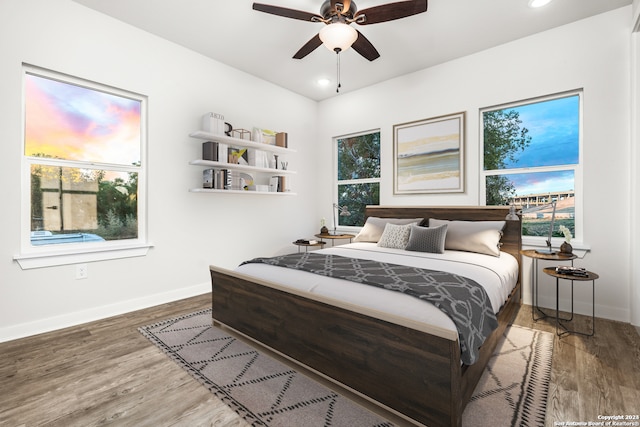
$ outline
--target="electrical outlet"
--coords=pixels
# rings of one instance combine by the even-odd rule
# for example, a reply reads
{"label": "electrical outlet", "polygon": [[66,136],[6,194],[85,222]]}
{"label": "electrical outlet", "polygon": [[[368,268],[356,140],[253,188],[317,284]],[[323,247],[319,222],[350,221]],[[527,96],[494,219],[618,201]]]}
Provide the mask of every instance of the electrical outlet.
{"label": "electrical outlet", "polygon": [[88,276],[88,268],[87,264],[77,264],[76,267],[76,279],[86,279]]}

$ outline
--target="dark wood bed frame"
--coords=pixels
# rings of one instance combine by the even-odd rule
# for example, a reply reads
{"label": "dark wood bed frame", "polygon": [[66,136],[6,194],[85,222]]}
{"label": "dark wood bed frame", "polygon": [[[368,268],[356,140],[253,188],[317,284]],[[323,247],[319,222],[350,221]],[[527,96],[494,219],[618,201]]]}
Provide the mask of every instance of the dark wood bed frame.
{"label": "dark wood bed frame", "polygon": [[[521,300],[521,279],[498,315],[499,326],[481,347],[479,360],[471,366],[461,366],[459,344],[456,338],[436,330],[427,332],[407,322],[377,316],[369,311],[343,305],[317,296],[287,291],[275,283],[257,279],[232,271],[211,266],[213,320],[258,342],[411,421],[426,426],[461,426],[462,412],[506,327],[511,322]],[[391,207],[367,206],[366,216],[401,218],[431,218],[457,220],[504,220],[508,212],[508,207]],[[521,234],[521,221],[506,221],[502,250],[515,256],[520,264]]]}

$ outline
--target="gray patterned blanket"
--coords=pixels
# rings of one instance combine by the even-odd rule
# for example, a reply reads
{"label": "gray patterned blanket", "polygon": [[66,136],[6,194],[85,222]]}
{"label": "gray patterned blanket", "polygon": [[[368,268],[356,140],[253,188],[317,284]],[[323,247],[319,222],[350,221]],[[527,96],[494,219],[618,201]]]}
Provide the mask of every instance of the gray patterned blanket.
{"label": "gray patterned blanket", "polygon": [[471,279],[450,273],[368,260],[309,252],[286,255],[269,258],[257,258],[243,263],[260,263],[306,271],[316,274],[347,280],[404,293],[430,302],[450,317],[457,327],[460,340],[462,362],[469,365],[476,362],[478,355],[478,349],[498,324],[487,295],[483,287]]}

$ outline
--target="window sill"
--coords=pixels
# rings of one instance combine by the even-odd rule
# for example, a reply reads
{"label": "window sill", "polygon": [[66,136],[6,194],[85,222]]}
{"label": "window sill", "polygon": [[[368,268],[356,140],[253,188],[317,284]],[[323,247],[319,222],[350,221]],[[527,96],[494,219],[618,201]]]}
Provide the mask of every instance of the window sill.
{"label": "window sill", "polygon": [[47,267],[81,263],[116,259],[145,256],[153,246],[148,244],[141,244],[139,245],[123,246],[86,250],[81,252],[77,251],[72,251],[66,252],[62,251],[37,253],[38,254],[25,254],[17,255],[13,258],[20,266],[24,270]]}

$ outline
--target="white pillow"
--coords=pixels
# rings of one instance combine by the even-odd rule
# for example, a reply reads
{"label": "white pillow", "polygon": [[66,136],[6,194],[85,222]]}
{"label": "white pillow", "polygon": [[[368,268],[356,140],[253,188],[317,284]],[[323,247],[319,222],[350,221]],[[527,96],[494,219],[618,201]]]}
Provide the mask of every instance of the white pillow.
{"label": "white pillow", "polygon": [[435,227],[447,224],[447,231],[445,241],[445,249],[473,252],[495,256],[500,256],[500,240],[502,236],[502,230],[507,222],[503,221],[458,221],[440,220],[431,218],[429,221],[429,227]]}
{"label": "white pillow", "polygon": [[411,226],[418,224],[416,223],[401,225],[387,223],[380,239],[376,245],[380,247],[400,249],[405,249],[408,243],[411,231]]}
{"label": "white pillow", "polygon": [[425,218],[412,218],[408,219],[404,218],[390,218],[368,217],[364,226],[358,234],[353,240],[355,242],[370,242],[377,243],[380,239],[387,223],[403,225],[413,223],[421,223]]}

